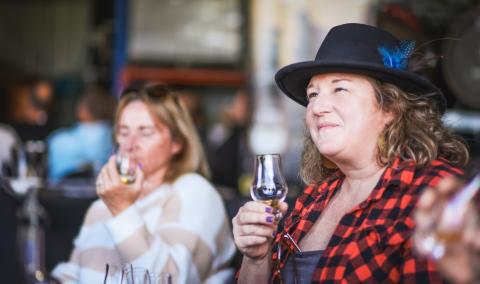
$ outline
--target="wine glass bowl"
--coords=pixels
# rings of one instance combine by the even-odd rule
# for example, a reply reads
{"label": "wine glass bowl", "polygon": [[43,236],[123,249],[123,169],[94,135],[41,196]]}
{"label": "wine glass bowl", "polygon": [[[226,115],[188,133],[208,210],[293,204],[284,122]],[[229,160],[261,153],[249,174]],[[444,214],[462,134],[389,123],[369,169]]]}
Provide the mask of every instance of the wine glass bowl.
{"label": "wine glass bowl", "polygon": [[273,207],[274,209],[278,209],[279,203],[283,201],[286,197],[288,190],[287,184],[282,173],[280,155],[276,154],[265,154],[261,155],[257,155],[255,158],[254,174],[250,192],[253,200],[261,202]]}
{"label": "wine glass bowl", "polygon": [[136,170],[138,164],[137,160],[133,154],[119,149],[117,150],[115,159],[116,163],[116,167],[118,172],[120,176],[120,181],[125,184],[131,184],[135,182],[136,178]]}

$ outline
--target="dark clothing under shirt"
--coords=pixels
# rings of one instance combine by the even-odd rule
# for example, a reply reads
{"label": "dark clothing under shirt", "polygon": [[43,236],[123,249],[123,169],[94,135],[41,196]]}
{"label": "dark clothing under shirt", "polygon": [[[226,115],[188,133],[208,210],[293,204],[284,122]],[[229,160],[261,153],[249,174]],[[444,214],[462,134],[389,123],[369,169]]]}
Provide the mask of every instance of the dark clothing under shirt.
{"label": "dark clothing under shirt", "polygon": [[313,274],[317,264],[324,250],[317,250],[315,251],[311,251],[299,253],[295,253],[290,256],[287,260],[285,266],[281,271],[281,276],[284,284],[298,284],[311,283]]}

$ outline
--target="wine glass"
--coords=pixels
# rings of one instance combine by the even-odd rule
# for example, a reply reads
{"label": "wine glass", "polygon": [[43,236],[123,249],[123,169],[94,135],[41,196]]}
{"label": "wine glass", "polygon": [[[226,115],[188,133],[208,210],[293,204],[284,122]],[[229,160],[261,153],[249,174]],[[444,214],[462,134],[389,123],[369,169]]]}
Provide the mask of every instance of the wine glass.
{"label": "wine glass", "polygon": [[260,155],[256,155],[253,180],[251,188],[251,195],[254,200],[264,203],[274,208],[278,212],[279,203],[283,201],[286,197],[288,190],[287,184],[281,170],[281,164],[280,155],[276,154],[264,154]]}
{"label": "wine glass", "polygon": [[106,266],[103,284],[121,284],[125,282],[125,272],[126,272],[128,268],[128,264],[115,264],[107,263]]}
{"label": "wine glass", "polygon": [[165,272],[158,274],[158,275],[149,271],[148,269],[140,267],[131,267],[127,269],[126,268],[124,282],[123,280],[122,284],[172,284],[172,279],[171,274]]}
{"label": "wine glass", "polygon": [[151,277],[151,283],[154,284],[172,284],[173,282],[171,273],[163,272],[158,275],[154,276]]}
{"label": "wine glass", "polygon": [[131,184],[135,182],[136,178],[136,173],[138,162],[134,154],[119,147],[118,146],[116,153],[116,167],[118,172],[120,176],[120,181],[125,184]]}
{"label": "wine glass", "polygon": [[135,267],[131,267],[131,268],[126,270],[125,277],[126,282],[122,282],[122,284],[151,284],[151,280],[149,270],[144,268]]}
{"label": "wine glass", "polygon": [[417,233],[418,244],[416,249],[421,253],[429,256],[436,260],[440,259],[445,255],[447,248],[461,242],[465,225],[467,221],[467,211],[473,198],[480,188],[480,172],[476,176],[449,199],[440,201],[445,206],[437,206],[436,211],[432,212],[432,215],[439,216],[439,219],[432,217],[428,227],[430,230],[426,232]]}

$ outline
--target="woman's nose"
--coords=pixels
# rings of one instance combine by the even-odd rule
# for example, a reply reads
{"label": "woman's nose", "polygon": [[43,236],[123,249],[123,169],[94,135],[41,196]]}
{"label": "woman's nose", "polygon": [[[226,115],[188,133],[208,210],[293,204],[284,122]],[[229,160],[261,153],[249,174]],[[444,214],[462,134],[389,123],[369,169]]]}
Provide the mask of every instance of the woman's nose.
{"label": "woman's nose", "polygon": [[311,100],[308,105],[311,109],[314,114],[319,115],[323,114],[328,113],[331,111],[332,107],[331,101],[328,95],[318,95],[318,96]]}
{"label": "woman's nose", "polygon": [[135,135],[133,135],[129,137],[126,142],[126,150],[129,152],[133,152],[137,146],[137,140]]}

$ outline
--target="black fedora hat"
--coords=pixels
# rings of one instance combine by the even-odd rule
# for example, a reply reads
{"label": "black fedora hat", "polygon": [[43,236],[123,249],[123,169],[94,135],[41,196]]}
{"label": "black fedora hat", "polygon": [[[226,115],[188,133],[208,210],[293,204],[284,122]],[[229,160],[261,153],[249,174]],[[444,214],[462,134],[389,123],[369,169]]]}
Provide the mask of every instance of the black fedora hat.
{"label": "black fedora hat", "polygon": [[443,113],[446,106],[445,99],[441,91],[427,79],[407,69],[409,56],[413,50],[414,42],[401,41],[391,34],[379,28],[363,24],[349,23],[334,27],[329,31],[321,45],[314,60],[287,65],[279,70],[274,77],[279,88],[289,97],[301,105],[307,106],[306,88],[311,77],[317,74],[334,72],[359,74],[368,76],[383,82],[391,83],[408,92],[421,96],[429,95],[435,98],[439,104],[439,110]]}

